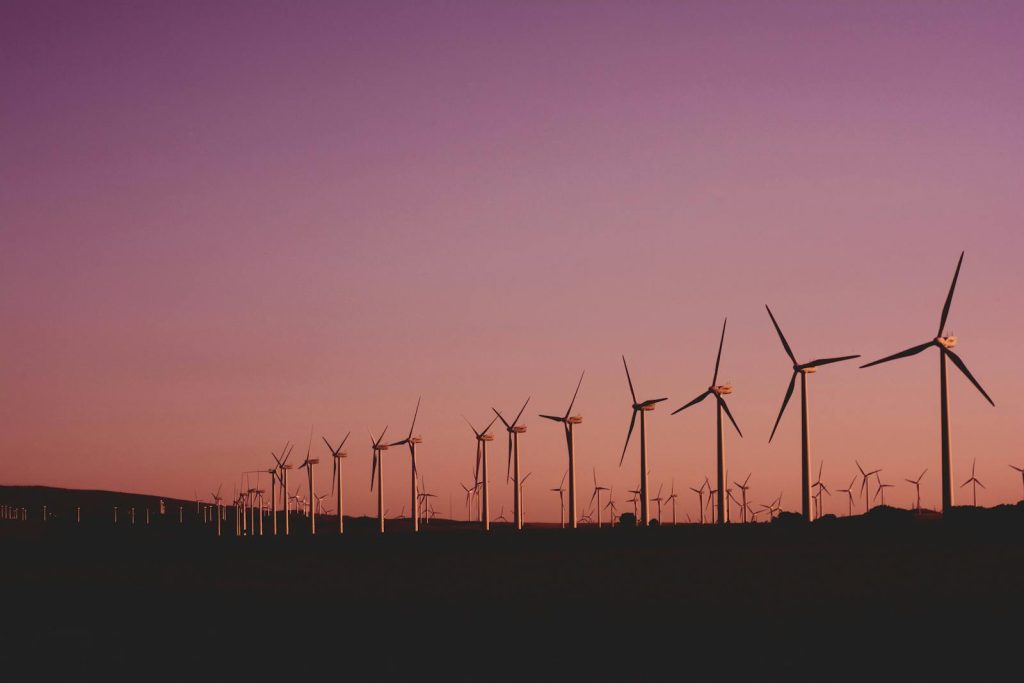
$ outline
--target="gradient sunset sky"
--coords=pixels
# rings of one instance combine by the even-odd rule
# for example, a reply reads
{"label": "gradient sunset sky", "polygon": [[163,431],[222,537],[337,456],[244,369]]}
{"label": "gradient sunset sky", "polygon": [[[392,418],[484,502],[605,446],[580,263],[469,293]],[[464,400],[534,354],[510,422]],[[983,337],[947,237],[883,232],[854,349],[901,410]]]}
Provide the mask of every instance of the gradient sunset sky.
{"label": "gradient sunset sky", "polygon": [[[714,473],[714,411],[710,402],[672,417],[669,413],[708,387],[723,316],[730,317],[720,377],[736,385],[729,402],[746,438],[727,433],[730,480],[751,476],[752,499],[798,510],[799,414],[794,402],[771,446],[767,440],[792,370],[763,307],[769,303],[801,360],[860,352],[866,362],[932,338],[960,250],[967,251],[948,329],[961,339],[957,350],[997,403],[993,409],[952,369],[952,431],[958,503],[975,457],[983,505],[1019,500],[1022,480],[1007,464],[1024,464],[1024,306],[1024,4],[1011,2],[346,2],[31,2],[5,2],[0,29],[0,348],[0,482],[121,490],[187,497],[237,483],[240,471],[270,466],[270,452],[291,439],[303,453],[312,423],[315,453],[328,462],[319,435],[336,440],[350,429],[346,513],[373,514],[368,428],[403,435],[420,394],[421,469],[442,513],[462,514],[461,482],[471,481],[475,445],[462,413],[478,424],[532,396],[522,448],[528,520],[555,521],[566,456],[560,427],[535,415],[564,412],[582,369],[577,436],[581,509],[591,495],[593,467],[623,510],[639,475],[636,445],[618,467],[631,409],[620,353],[627,355],[640,398],[669,397],[648,422],[652,494],[675,481],[681,519],[698,514],[692,487]],[[825,512],[847,509],[839,493],[855,474],[854,460],[883,471],[888,503],[909,506],[914,489],[903,481],[925,470],[923,504],[939,505],[938,355],[933,352],[863,371],[851,362],[826,368],[810,379],[813,458],[833,492]],[[407,503],[409,467],[405,449],[385,456],[387,505],[393,516]],[[502,432],[491,449],[492,515],[511,510]],[[328,489],[329,463],[317,475]]]}

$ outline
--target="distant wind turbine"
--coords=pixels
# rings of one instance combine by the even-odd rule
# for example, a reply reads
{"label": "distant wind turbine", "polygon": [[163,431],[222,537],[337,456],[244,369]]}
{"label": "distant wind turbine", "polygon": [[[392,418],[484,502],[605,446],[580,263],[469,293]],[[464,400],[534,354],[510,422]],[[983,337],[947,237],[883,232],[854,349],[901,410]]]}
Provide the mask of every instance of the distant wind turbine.
{"label": "distant wind turbine", "polygon": [[609,490],[607,487],[599,486],[596,476],[596,467],[593,471],[594,491],[591,499],[588,505],[593,505],[596,498],[597,520],[597,527],[601,528],[601,498],[600,493],[603,491]]}
{"label": "distant wind turbine", "polygon": [[943,513],[949,512],[953,506],[953,491],[949,421],[949,397],[946,361],[948,357],[993,407],[993,401],[970,372],[961,358],[952,351],[957,342],[956,336],[944,336],[945,326],[958,277],[964,256],[962,252],[943,308],[937,333],[934,339],[862,366],[864,368],[894,360],[915,355],[933,346],[940,350],[940,409],[942,484],[942,507]]}
{"label": "distant wind turbine", "polygon": [[386,511],[384,507],[383,472],[383,467],[382,452],[388,449],[388,445],[381,442],[387,432],[387,425],[380,436],[375,439],[370,431],[371,446],[373,454],[372,458],[371,479],[370,489],[372,492],[375,478],[376,476],[378,499],[378,510],[379,532],[383,534],[385,530]]}
{"label": "distant wind turbine", "polygon": [[494,439],[493,435],[489,433],[490,428],[497,419],[497,415],[482,431],[477,431],[471,422],[463,416],[476,438],[476,459],[475,480],[482,485],[481,511],[483,531],[489,531],[490,527],[489,510],[487,459],[487,451],[486,444]]}
{"label": "distant wind turbine", "polygon": [[[646,438],[646,412],[653,411],[658,403],[667,400],[667,398],[650,399],[641,402],[637,400],[625,357],[623,356],[623,362],[632,399],[632,412],[630,424],[619,465],[622,465],[636,421],[638,412],[640,416],[640,508],[641,517],[639,525],[646,527],[649,523],[649,504],[647,451]],[[661,522],[659,513],[659,524]]]}
{"label": "distant wind turbine", "polygon": [[566,525],[565,518],[565,502],[564,498],[565,488],[565,480],[568,472],[566,472],[557,488],[552,488],[550,491],[559,493],[560,505],[560,523],[562,528],[564,529]]}
{"label": "distant wind turbine", "polygon": [[972,484],[973,494],[973,507],[977,507],[977,486],[981,486],[982,488],[986,488],[982,482],[975,477],[976,457],[972,463],[971,477],[961,485],[961,489],[969,484]]}
{"label": "distant wind turbine", "polygon": [[870,495],[869,477],[873,475],[877,476],[882,470],[878,469],[867,472],[860,466],[859,462],[855,460],[856,465],[861,474],[862,478],[861,493],[863,493],[865,498],[865,515],[870,510],[869,493]]}
{"label": "distant wind turbine", "polygon": [[513,511],[514,529],[521,530],[523,525],[522,512],[522,501],[521,494],[522,482],[520,478],[519,435],[526,432],[527,426],[519,423],[522,414],[530,400],[529,396],[513,421],[509,424],[498,410],[492,407],[492,409],[504,425],[508,433],[508,461],[506,482],[509,478],[510,469],[514,488]]}
{"label": "distant wind turbine", "polygon": [[419,532],[419,522],[417,488],[417,484],[418,474],[416,456],[416,448],[417,444],[422,443],[422,437],[413,434],[420,404],[421,398],[418,398],[411,425],[407,437],[399,441],[389,444],[389,447],[407,445],[410,451],[411,459],[411,510],[412,528],[413,532]]}
{"label": "distant wind turbine", "polygon": [[719,524],[724,524],[727,516],[726,505],[725,457],[724,436],[722,418],[723,410],[742,439],[742,433],[722,396],[732,393],[732,384],[718,385],[717,382],[727,322],[727,318],[723,325],[712,383],[707,390],[672,413],[674,415],[702,401],[710,395],[714,395],[716,400],[717,430],[717,505],[718,511],[717,520]]}
{"label": "distant wind turbine", "polygon": [[311,534],[315,536],[316,530],[316,518],[315,499],[314,476],[314,466],[319,463],[319,458],[310,458],[313,427],[311,428],[309,444],[305,461],[299,467],[299,469],[306,468],[308,476],[309,503],[309,511],[311,526]]}
{"label": "distant wind turbine", "polygon": [[569,522],[570,528],[577,529],[576,508],[575,463],[573,426],[582,423],[582,416],[571,416],[572,409],[579,391],[585,371],[581,375],[574,395],[564,416],[541,415],[539,416],[562,424],[567,445],[568,457],[568,468],[567,473],[569,481],[568,491],[569,495]]}
{"label": "distant wind turbine", "polygon": [[837,492],[846,493],[848,497],[848,516],[852,516],[852,511],[854,500],[853,487],[856,480],[856,475],[855,475],[847,489],[838,489]]}
{"label": "distant wind turbine", "polygon": [[330,452],[332,460],[332,493],[337,489],[337,497],[336,501],[339,526],[339,534],[344,534],[343,493],[342,460],[347,457],[347,453],[341,450],[352,432],[348,432],[336,448],[332,446],[325,436],[321,436],[324,442]]}
{"label": "distant wind turbine", "polygon": [[927,471],[926,468],[916,480],[906,479],[906,481],[915,486],[916,492],[916,497],[915,510],[921,510],[920,488],[920,484],[923,477]]}

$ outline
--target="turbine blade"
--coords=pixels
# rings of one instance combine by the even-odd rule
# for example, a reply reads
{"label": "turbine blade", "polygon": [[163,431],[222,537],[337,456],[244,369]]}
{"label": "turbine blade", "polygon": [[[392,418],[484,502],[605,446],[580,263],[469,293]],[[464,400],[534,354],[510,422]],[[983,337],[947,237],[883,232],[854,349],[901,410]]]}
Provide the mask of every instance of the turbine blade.
{"label": "turbine blade", "polygon": [[860,366],[862,369],[894,360],[915,355],[921,352],[934,344],[934,341],[930,341],[925,343],[918,345],[897,353],[869,363]]}
{"label": "turbine blade", "polygon": [[570,415],[579,391],[585,371],[581,375],[576,389],[573,396],[572,400],[566,413],[564,418],[568,418]]}
{"label": "turbine blade", "polygon": [[625,370],[627,375],[627,379],[629,386],[634,406],[637,402],[637,401],[634,389],[624,354],[622,358]]}
{"label": "turbine blade", "polygon": [[662,397],[664,398],[653,399],[645,401],[640,405],[644,406],[654,405],[667,400],[667,397]]}
{"label": "turbine blade", "polygon": [[508,434],[508,460],[506,478],[506,483],[508,483],[510,479],[511,462],[512,458],[513,444],[513,436],[511,430]]}
{"label": "turbine blade", "polygon": [[619,466],[621,467],[634,428],[637,415],[637,411],[634,409],[632,412],[632,416],[622,454],[620,458],[620,462]]}
{"label": "turbine blade", "polygon": [[718,396],[718,400],[732,424],[740,436],[743,437],[742,431],[740,429],[729,409],[727,404],[724,399]]}
{"label": "turbine blade", "polygon": [[837,357],[818,359],[802,365],[799,367],[804,368],[808,368],[817,367],[838,362],[840,362],[861,357],[857,354],[855,355],[850,355]]}
{"label": "turbine blade", "polygon": [[794,371],[793,373],[782,403],[782,405],[775,424],[773,427],[769,440],[769,444],[771,442],[794,390],[795,386],[795,381],[798,373]]}
{"label": "turbine blade", "polygon": [[543,414],[539,414],[540,417],[554,421],[559,422],[563,422],[565,418],[558,416],[547,415]]}
{"label": "turbine blade", "polygon": [[376,450],[375,449],[372,461],[371,478],[370,489],[372,492],[376,473],[378,457]]}
{"label": "turbine blade", "polygon": [[349,431],[342,440],[340,444],[339,445],[338,450],[340,453],[340,451],[344,446],[351,433],[351,431]]}
{"label": "turbine blade", "polygon": [[512,423],[513,426],[517,424],[525,409],[529,402],[531,397],[528,397],[524,403],[521,409]]}
{"label": "turbine blade", "polygon": [[938,331],[937,336],[942,336],[953,296],[958,277],[964,256],[964,252],[962,252],[959,259],[949,291],[943,308]]}
{"label": "turbine blade", "polygon": [[961,358],[951,350],[943,347],[943,352],[947,354],[953,362],[990,404],[994,407],[994,403],[987,393],[970,372]]}
{"label": "turbine blade", "polygon": [[715,369],[713,379],[711,385],[715,386],[717,382],[717,377],[719,370],[721,356],[724,343],[724,337],[726,329],[727,317],[723,323],[723,324],[723,325],[718,352],[716,359]]}
{"label": "turbine blade", "polygon": [[712,392],[709,390],[707,390],[694,399],[689,402],[671,413],[673,415],[674,415],[700,402],[706,398]]}
{"label": "turbine blade", "polygon": [[507,429],[511,429],[511,425],[506,421],[499,411],[492,407],[492,411],[496,414],[506,428]]}
{"label": "turbine blade", "polygon": [[782,332],[781,329],[769,307],[766,304],[766,308],[773,324],[781,341],[785,351],[795,366],[798,364],[793,352]]}
{"label": "turbine blade", "polygon": [[407,439],[413,436],[414,427],[418,416],[418,411],[420,406],[421,400],[420,396],[417,401],[416,407],[414,413],[414,415]]}
{"label": "turbine blade", "polygon": [[488,423],[487,427],[483,430],[482,434],[487,434],[490,429],[493,425],[494,422],[498,419],[497,416],[496,417],[492,419],[490,423]]}

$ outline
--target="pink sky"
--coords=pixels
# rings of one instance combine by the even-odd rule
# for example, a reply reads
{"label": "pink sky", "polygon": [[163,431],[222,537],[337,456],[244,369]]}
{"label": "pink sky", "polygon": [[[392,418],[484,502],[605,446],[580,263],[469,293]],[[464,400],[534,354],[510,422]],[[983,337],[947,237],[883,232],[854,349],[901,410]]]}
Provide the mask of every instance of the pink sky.
{"label": "pink sky", "polygon": [[[310,424],[334,441],[350,429],[346,512],[373,513],[367,428],[406,431],[417,396],[423,395],[421,468],[444,513],[472,472],[474,443],[460,413],[479,423],[533,395],[522,446],[528,517],[555,521],[565,455],[560,429],[535,413],[564,411],[580,370],[588,370],[577,405],[586,420],[577,432],[581,498],[589,500],[593,467],[624,509],[639,468],[635,447],[618,469],[631,403],[619,357],[626,353],[641,397],[671,397],[649,420],[651,483],[686,492],[678,515],[697,514],[690,487],[714,472],[714,418],[711,403],[673,417],[668,414],[708,386],[722,317],[730,316],[721,376],[736,385],[730,404],[747,438],[726,437],[731,480],[752,472],[752,499],[798,509],[799,415],[793,404],[771,446],[766,443],[791,371],[763,307],[770,304],[801,359],[860,352],[868,361],[931,338],[959,251],[967,252],[949,323],[961,354],[997,403],[993,410],[958,373],[952,380],[954,478],[959,485],[976,456],[982,504],[1016,501],[1022,484],[1007,463],[1023,464],[1024,362],[1021,357],[1024,154],[1024,9],[1018,3],[439,3],[23,3],[8,4],[0,28],[0,151],[0,341],[0,481],[192,496],[237,482],[239,471],[270,465],[269,452],[291,439],[304,451]],[[902,481],[928,467],[921,494],[929,507],[939,503],[938,360],[932,353],[865,371],[845,363],[811,377],[812,447],[833,490],[850,483],[856,457],[896,485],[886,502],[909,505],[913,489]],[[409,456],[396,450],[385,459],[390,514],[407,504]],[[492,514],[511,507],[511,487],[504,483],[503,433],[492,449]],[[825,511],[846,510],[835,494]]]}

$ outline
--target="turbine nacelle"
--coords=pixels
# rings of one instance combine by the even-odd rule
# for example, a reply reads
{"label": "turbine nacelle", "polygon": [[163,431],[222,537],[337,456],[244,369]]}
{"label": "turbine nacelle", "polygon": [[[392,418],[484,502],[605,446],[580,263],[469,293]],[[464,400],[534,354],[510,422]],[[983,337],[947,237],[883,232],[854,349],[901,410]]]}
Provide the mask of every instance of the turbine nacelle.
{"label": "turbine nacelle", "polygon": [[574,425],[581,424],[583,420],[582,416],[571,416],[564,419],[567,424],[572,424]]}
{"label": "turbine nacelle", "polygon": [[484,441],[489,442],[494,440],[494,436],[492,434],[486,433],[488,434],[483,434],[478,436],[477,439],[480,441]]}
{"label": "turbine nacelle", "polygon": [[419,444],[423,442],[423,440],[421,436],[412,436],[407,439],[407,443],[414,444]]}
{"label": "turbine nacelle", "polygon": [[952,335],[944,337],[940,336],[935,339],[936,344],[941,346],[947,349],[951,349],[955,347],[957,343],[957,337]]}
{"label": "turbine nacelle", "polygon": [[709,391],[719,396],[732,394],[733,390],[731,383],[727,383],[722,385],[716,385],[709,387]]}
{"label": "turbine nacelle", "polygon": [[526,425],[516,425],[511,428],[512,433],[520,434],[524,433],[528,430]]}

